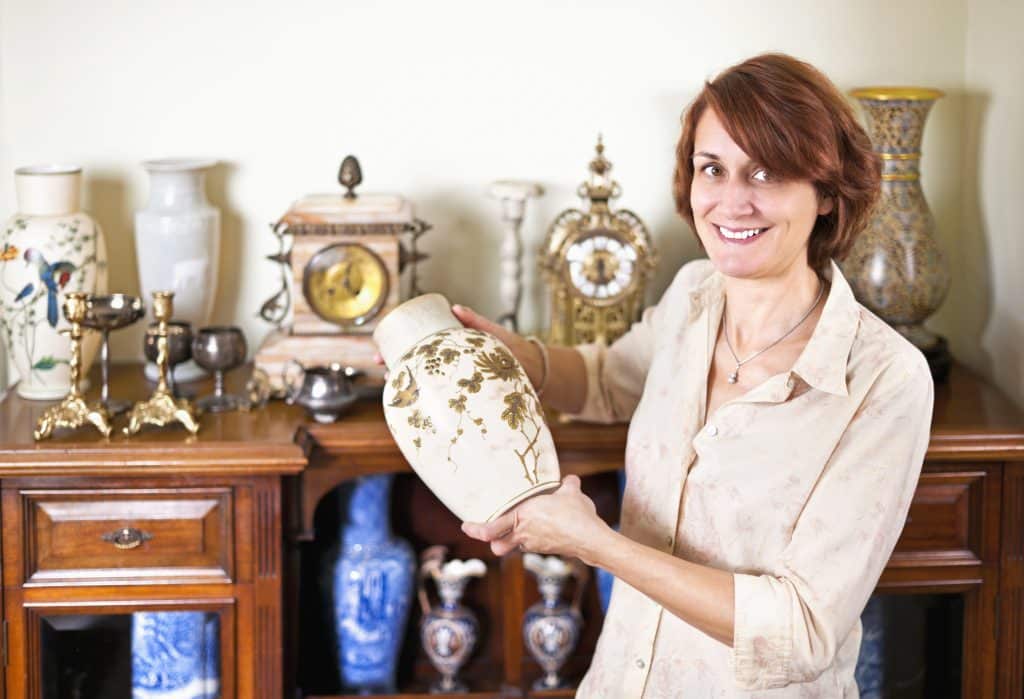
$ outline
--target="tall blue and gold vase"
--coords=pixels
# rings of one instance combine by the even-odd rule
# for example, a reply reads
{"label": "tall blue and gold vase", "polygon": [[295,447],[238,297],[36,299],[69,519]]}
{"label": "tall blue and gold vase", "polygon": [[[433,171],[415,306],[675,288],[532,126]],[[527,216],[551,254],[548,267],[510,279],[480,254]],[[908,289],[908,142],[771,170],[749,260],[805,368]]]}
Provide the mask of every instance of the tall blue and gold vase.
{"label": "tall blue and gold vase", "polygon": [[339,549],[332,567],[331,588],[340,676],[344,690],[368,694],[394,692],[396,667],[409,613],[416,565],[413,550],[408,543],[393,536],[390,524],[390,496],[393,474],[358,477],[351,484],[351,488],[342,488],[343,512]]}

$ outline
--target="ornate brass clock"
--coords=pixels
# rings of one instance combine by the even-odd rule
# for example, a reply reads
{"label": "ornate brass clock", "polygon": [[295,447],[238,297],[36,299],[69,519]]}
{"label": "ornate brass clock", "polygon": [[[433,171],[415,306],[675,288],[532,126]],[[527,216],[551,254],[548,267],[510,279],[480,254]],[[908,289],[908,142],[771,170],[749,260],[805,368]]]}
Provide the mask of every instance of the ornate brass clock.
{"label": "ornate brass clock", "polygon": [[550,293],[551,323],[548,340],[554,344],[567,345],[594,342],[610,344],[629,329],[643,308],[644,290],[656,263],[656,256],[646,226],[637,215],[626,209],[610,210],[609,200],[620,195],[621,188],[608,176],[612,164],[603,156],[604,146],[599,136],[596,148],[596,156],[589,165],[590,177],[579,186],[578,194],[590,203],[587,211],[573,208],[563,211],[550,226],[541,253],[540,266]]}
{"label": "ornate brass clock", "polygon": [[399,303],[419,293],[416,284],[416,263],[427,257],[416,250],[416,241],[430,227],[413,216],[411,204],[397,195],[356,195],[354,189],[363,179],[357,159],[349,155],[343,162],[337,179],[348,191],[308,196],[295,202],[273,228],[280,250],[269,258],[280,265],[280,289],[262,305],[260,316],[277,326],[255,355],[255,367],[265,370],[273,385],[278,388],[283,365],[292,358],[308,366],[339,362],[365,371],[371,383],[383,383],[383,369],[372,360],[376,349],[370,336],[380,318]]}

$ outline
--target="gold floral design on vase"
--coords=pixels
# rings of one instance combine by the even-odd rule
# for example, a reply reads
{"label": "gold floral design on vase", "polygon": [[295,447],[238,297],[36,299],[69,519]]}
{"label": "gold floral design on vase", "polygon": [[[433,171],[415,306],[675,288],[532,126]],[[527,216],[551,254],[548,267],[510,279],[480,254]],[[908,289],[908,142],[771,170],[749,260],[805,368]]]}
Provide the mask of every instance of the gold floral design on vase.
{"label": "gold floral design on vase", "polygon": [[[541,405],[525,373],[511,352],[497,339],[481,331],[462,327],[450,312],[447,301],[439,295],[431,294],[411,300],[383,320],[374,335],[391,373],[383,397],[386,421],[401,449],[419,475],[448,507],[464,520],[483,521],[493,518],[529,496],[558,486],[560,479],[557,458]],[[402,329],[403,316],[411,327]],[[403,353],[393,349],[400,344]]]}

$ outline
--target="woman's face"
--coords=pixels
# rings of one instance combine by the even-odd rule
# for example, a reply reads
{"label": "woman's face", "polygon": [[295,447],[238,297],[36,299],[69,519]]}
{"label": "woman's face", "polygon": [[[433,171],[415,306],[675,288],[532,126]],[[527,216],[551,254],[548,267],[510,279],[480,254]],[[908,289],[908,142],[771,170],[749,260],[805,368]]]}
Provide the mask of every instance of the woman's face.
{"label": "woman's face", "polygon": [[774,177],[770,164],[755,162],[735,143],[725,129],[714,110],[707,108],[699,119],[696,130],[693,160],[694,174],[690,197],[697,233],[714,266],[726,276],[741,278],[766,278],[782,276],[797,266],[807,267],[807,244],[817,216],[828,213],[832,207],[832,199],[820,199],[813,184],[806,180],[782,180]]}

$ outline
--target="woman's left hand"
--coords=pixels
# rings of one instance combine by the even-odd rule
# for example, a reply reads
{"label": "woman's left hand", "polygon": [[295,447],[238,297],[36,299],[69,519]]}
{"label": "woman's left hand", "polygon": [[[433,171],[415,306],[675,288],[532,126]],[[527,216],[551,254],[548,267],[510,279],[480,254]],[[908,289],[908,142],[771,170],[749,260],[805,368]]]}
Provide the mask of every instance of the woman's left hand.
{"label": "woman's left hand", "polygon": [[593,501],[581,491],[579,478],[574,475],[567,475],[557,490],[549,494],[535,496],[490,523],[464,523],[461,528],[469,537],[490,543],[492,552],[500,557],[518,547],[525,551],[574,557],[590,563],[591,553],[600,549],[601,536],[612,531],[597,514]]}

